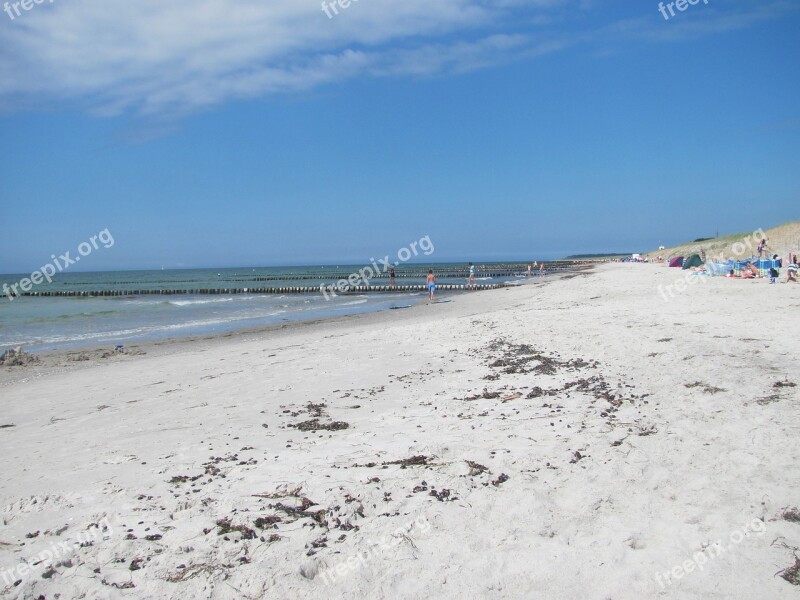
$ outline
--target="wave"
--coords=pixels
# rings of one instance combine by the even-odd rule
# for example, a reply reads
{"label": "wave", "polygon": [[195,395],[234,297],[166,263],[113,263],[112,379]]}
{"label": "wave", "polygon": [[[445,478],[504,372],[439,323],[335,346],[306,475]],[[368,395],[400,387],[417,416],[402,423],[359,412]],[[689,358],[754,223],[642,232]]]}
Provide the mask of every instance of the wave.
{"label": "wave", "polygon": [[229,302],[233,301],[233,297],[228,297],[224,298],[220,298],[200,300],[182,300],[168,301],[168,304],[175,306],[181,306],[199,305]]}
{"label": "wave", "polygon": [[339,306],[351,306],[363,304],[367,302],[369,300],[365,299],[361,299],[363,300],[357,300],[346,302],[339,304]]}
{"label": "wave", "polygon": [[276,297],[269,295],[239,295],[235,296],[229,296],[207,299],[170,300],[166,303],[176,306],[182,306],[199,305],[220,303],[233,302],[245,302],[262,299],[276,300]]}

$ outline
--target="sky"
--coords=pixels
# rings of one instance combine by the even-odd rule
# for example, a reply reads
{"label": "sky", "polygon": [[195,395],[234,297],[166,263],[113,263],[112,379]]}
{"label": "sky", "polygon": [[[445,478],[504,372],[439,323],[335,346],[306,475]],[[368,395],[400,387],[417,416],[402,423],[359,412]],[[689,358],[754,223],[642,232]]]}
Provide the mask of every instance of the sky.
{"label": "sky", "polygon": [[436,247],[429,260],[530,260],[593,252],[641,252],[694,239],[771,227],[800,217],[800,1],[702,0],[679,11],[649,0],[356,0],[334,11],[317,0],[170,0],[53,0],[35,4],[5,3],[0,26],[0,273],[27,273],[107,229],[115,243],[95,251],[73,270],[94,270],[359,263],[392,253],[427,235]]}

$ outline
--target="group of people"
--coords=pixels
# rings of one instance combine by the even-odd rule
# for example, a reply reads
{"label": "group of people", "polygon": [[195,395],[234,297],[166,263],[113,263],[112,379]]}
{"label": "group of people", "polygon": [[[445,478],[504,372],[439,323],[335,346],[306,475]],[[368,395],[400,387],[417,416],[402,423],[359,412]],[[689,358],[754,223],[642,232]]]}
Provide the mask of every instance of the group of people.
{"label": "group of people", "polygon": [[[426,280],[426,285],[429,295],[429,300],[433,301],[436,288],[436,277],[432,269],[429,269]],[[527,277],[531,277],[532,273],[538,268],[539,275],[545,275],[545,263],[539,264],[536,260],[532,264],[527,264]],[[469,272],[467,282],[467,287],[473,286],[477,286],[476,273],[476,267],[471,261],[469,264]],[[394,286],[395,280],[394,268],[390,268],[390,286]]]}
{"label": "group of people", "polygon": [[540,264],[535,260],[532,264],[528,264],[527,269],[527,277],[530,278],[534,273],[537,269],[538,265],[538,272],[540,276],[544,275],[545,269],[545,264],[544,262]]}
{"label": "group of people", "polygon": [[[782,268],[784,262],[788,262],[786,282],[799,282],[798,273],[799,267],[797,254],[790,255],[785,261],[781,259],[776,254],[771,257],[776,265],[769,269],[770,284],[775,284],[780,276],[779,268]],[[750,279],[757,278],[761,276],[758,268],[750,261],[746,261],[744,266],[741,268],[740,277],[744,279]],[[759,247],[759,259],[763,250],[761,243]],[[766,238],[763,238],[762,243],[765,243]]]}

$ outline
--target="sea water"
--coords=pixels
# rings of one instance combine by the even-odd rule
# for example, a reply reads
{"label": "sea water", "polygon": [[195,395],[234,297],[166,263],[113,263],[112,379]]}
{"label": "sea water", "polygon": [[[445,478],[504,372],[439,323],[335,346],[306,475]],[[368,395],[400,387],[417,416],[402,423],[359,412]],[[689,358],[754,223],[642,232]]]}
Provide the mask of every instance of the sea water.
{"label": "sea water", "polygon": [[[410,304],[427,296],[420,292],[348,293],[326,298],[321,292],[292,294],[261,293],[199,295],[195,294],[101,297],[17,297],[12,301],[6,296],[0,297],[0,353],[4,348],[21,346],[30,351],[39,351],[124,344],[133,342],[220,333],[279,323],[383,310]],[[244,288],[315,287],[330,285],[352,273],[357,273],[360,266],[310,266],[306,267],[128,271],[84,273],[67,272],[58,274],[51,283],[45,282],[33,288],[34,292],[54,291],[159,290],[176,290]],[[424,283],[424,278],[397,278],[397,285],[418,285]],[[17,283],[24,275],[0,275],[0,285]],[[438,277],[438,283],[464,284],[464,277]],[[409,271],[422,272],[442,265],[408,265]],[[388,274],[372,281],[373,285],[388,285]],[[482,279],[482,283],[499,283],[503,280]]]}

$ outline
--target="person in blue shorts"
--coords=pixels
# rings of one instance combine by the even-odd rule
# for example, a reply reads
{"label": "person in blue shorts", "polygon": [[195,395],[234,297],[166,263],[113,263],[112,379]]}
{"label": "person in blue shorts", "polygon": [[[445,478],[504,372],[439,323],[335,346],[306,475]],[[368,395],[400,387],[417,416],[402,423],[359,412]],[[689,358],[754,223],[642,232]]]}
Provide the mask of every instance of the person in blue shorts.
{"label": "person in blue shorts", "polygon": [[429,270],[426,281],[429,294],[429,301],[433,301],[434,296],[434,292],[436,288],[435,282],[436,278],[432,270]]}

